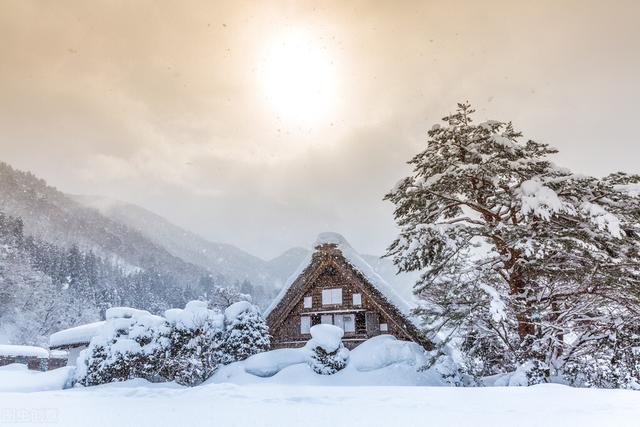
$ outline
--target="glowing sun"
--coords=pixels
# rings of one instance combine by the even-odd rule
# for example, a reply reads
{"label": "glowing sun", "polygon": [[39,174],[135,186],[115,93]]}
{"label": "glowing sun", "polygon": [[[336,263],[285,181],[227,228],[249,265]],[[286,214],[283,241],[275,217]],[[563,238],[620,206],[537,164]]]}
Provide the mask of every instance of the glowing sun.
{"label": "glowing sun", "polygon": [[320,120],[326,116],[332,106],[332,102],[335,97],[335,72],[332,62],[325,49],[307,32],[300,30],[296,30],[283,33],[273,39],[268,46],[265,59],[265,68],[262,77],[262,83],[265,95],[273,109],[280,118],[300,122],[308,122]]}

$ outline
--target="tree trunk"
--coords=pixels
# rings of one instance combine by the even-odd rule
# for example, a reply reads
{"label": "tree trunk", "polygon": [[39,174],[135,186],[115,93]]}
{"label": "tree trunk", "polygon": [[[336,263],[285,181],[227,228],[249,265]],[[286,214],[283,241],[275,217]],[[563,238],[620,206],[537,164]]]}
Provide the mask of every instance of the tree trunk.
{"label": "tree trunk", "polygon": [[535,335],[535,329],[534,325],[531,321],[532,308],[526,299],[526,295],[524,295],[524,284],[521,276],[517,271],[513,271],[509,277],[509,286],[511,294],[515,296],[516,306],[516,318],[518,325],[518,334],[521,341],[525,339],[529,335]]}

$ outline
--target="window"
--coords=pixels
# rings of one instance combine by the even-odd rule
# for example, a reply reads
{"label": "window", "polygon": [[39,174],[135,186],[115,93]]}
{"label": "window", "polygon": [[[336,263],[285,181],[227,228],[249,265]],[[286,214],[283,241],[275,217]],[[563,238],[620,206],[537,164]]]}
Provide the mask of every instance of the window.
{"label": "window", "polygon": [[361,301],[361,294],[359,293],[354,293],[352,296],[352,302],[354,306],[359,306],[362,304]]}
{"label": "window", "polygon": [[304,299],[304,308],[312,308],[312,297],[310,296],[305,296]]}
{"label": "window", "polygon": [[322,304],[325,305],[342,304],[342,288],[336,288],[334,289],[324,289],[322,292]]}
{"label": "window", "polygon": [[310,334],[311,320],[310,316],[301,316],[300,319],[300,332],[303,334]]}
{"label": "window", "polygon": [[342,315],[335,315],[334,318],[334,325],[344,330],[344,316]]}
{"label": "window", "polygon": [[383,332],[387,332],[388,330],[388,324],[386,323],[380,323],[380,331]]}
{"label": "window", "polygon": [[322,315],[321,318],[321,324],[333,324],[333,316],[329,314],[330,315]]}
{"label": "window", "polygon": [[351,332],[355,332],[355,315],[353,314],[349,314],[342,316],[343,318],[343,329],[346,333]]}

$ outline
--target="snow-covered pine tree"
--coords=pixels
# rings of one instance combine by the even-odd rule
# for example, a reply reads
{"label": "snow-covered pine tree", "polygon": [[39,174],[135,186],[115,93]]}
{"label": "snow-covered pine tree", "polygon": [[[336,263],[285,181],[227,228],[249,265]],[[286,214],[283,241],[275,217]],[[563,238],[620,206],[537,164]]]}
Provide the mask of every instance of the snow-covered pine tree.
{"label": "snow-covered pine tree", "polygon": [[223,316],[219,311],[208,309],[205,301],[191,301],[185,305],[185,309],[172,309],[165,312],[169,327],[161,339],[165,344],[166,350],[160,374],[167,379],[174,380],[179,384],[191,386],[199,384],[210,377],[224,360],[223,346],[224,334],[224,321]]}
{"label": "snow-covered pine tree", "polygon": [[341,340],[344,334],[343,329],[333,325],[323,324],[312,326],[310,333],[312,338],[308,341],[305,347],[309,352],[309,365],[314,372],[321,375],[332,375],[346,367],[349,357],[350,352],[344,345]]}
{"label": "snow-covered pine tree", "polygon": [[539,372],[557,373],[570,364],[578,371],[585,369],[585,355],[611,354],[611,338],[639,321],[640,283],[640,202],[637,189],[640,177],[618,173],[603,179],[580,176],[555,166],[548,158],[557,151],[547,145],[527,140],[507,122],[489,121],[475,125],[470,118],[474,111],[469,104],[458,104],[457,112],[444,118],[445,126],[435,125],[429,132],[428,147],[409,162],[413,167],[412,175],[402,180],[385,198],[395,204],[394,216],[402,231],[387,251],[401,271],[423,271],[414,291],[424,302],[418,312],[423,315],[428,333],[435,341],[456,339],[474,371],[480,376],[514,370],[519,365],[534,360]]}
{"label": "snow-covered pine tree", "polygon": [[225,342],[224,346],[225,360],[225,364],[243,360],[252,355],[258,353],[268,350],[270,346],[270,337],[267,326],[257,307],[246,301],[240,301],[228,307],[225,311]]}

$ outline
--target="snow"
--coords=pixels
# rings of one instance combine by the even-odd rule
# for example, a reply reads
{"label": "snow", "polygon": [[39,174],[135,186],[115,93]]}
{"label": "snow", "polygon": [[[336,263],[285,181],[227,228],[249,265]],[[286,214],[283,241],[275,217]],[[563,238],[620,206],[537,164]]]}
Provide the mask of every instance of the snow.
{"label": "snow", "polygon": [[50,350],[49,353],[49,357],[57,359],[68,358],[70,353],[68,351],[64,350]]}
{"label": "snow", "polygon": [[319,324],[310,328],[310,332],[312,339],[308,342],[307,346],[314,348],[318,346],[324,349],[326,352],[331,353],[335,351],[340,345],[344,332],[342,328],[333,325],[325,324]]}
{"label": "snow", "polygon": [[550,219],[552,213],[560,212],[565,210],[566,206],[560,199],[555,191],[544,185],[537,179],[531,179],[523,182],[520,186],[520,192],[522,203],[521,211],[524,216],[531,213],[546,220]]}
{"label": "snow", "polygon": [[455,388],[378,386],[343,387],[321,386],[310,387],[272,384],[255,384],[240,386],[232,384],[209,384],[192,388],[184,388],[173,384],[152,384],[139,379],[96,387],[34,393],[0,393],[2,405],[1,421],[26,426],[48,423],[70,427],[90,424],[94,427],[109,426],[172,426],[187,425],[191,427],[217,425],[234,426],[276,425],[281,427],[368,426],[398,426],[407,427],[431,425],[456,426],[527,427],[543,425],[547,427],[598,427],[612,425],[623,427],[637,426],[640,415],[640,394],[632,391],[614,390],[575,389],[560,385],[541,385],[530,387]]}
{"label": "snow", "polygon": [[[398,292],[383,279],[362,257],[359,253],[354,250],[342,235],[332,232],[325,232],[319,234],[313,246],[315,248],[324,244],[335,244],[346,260],[353,268],[361,273],[382,295],[399,309],[402,314],[412,321],[418,322],[410,312],[416,306],[400,296]],[[312,254],[309,254],[290,278],[283,287],[280,292],[263,314],[266,318],[284,297],[291,286],[298,277],[309,265],[312,259]]]}
{"label": "snow", "polygon": [[484,284],[478,286],[485,291],[489,295],[491,299],[489,307],[492,317],[495,322],[500,322],[506,319],[507,317],[505,313],[505,303],[501,299],[499,294],[497,290],[491,286]]}
{"label": "snow", "polygon": [[625,193],[632,197],[640,197],[640,183],[632,183],[630,184],[621,184],[615,185],[613,186],[614,190]]}
{"label": "snow", "polygon": [[225,309],[224,314],[227,321],[231,321],[238,318],[242,313],[249,311],[255,311],[256,309],[254,305],[247,301],[240,301],[231,305]]}
{"label": "snow", "polygon": [[141,310],[129,307],[113,307],[106,310],[105,318],[108,320],[120,318],[139,318],[145,316],[150,316],[151,314],[145,310]]}
{"label": "snow", "polygon": [[[405,427],[430,425],[519,426],[635,426],[640,415],[640,393],[626,390],[577,389],[557,384],[548,384],[529,387],[446,387],[435,369],[416,371],[424,364],[426,353],[417,344],[382,335],[371,339],[352,350],[347,367],[332,375],[317,375],[308,364],[309,348],[273,350],[223,367],[203,385],[190,388],[171,383],[152,383],[139,379],[92,387],[77,387],[63,390],[74,368],[63,368],[45,372],[28,371],[25,366],[13,364],[0,368],[0,422],[29,426],[48,422],[73,427],[89,423],[93,426],[171,426],[175,425],[208,426],[214,419],[216,424],[229,426],[277,425],[282,427],[305,426],[399,425]],[[504,377],[504,382],[514,385],[523,379],[515,373]]]}
{"label": "snow", "polygon": [[34,346],[16,345],[0,344],[0,356],[6,356],[13,357],[17,356],[34,357],[46,359],[49,357],[49,353],[46,349],[39,347]]}
{"label": "snow", "polygon": [[[72,367],[65,367],[49,371],[43,372],[28,369],[26,365],[22,364],[10,364],[5,366],[0,367],[0,392],[30,392],[52,390],[59,390],[63,388],[70,376]],[[0,395],[0,410],[5,407],[1,393]],[[0,424],[2,424],[2,419],[0,416]]]}
{"label": "snow", "polygon": [[205,301],[199,301],[195,300],[189,302],[185,305],[185,309],[178,309],[176,308],[167,310],[163,313],[166,320],[173,324],[180,325],[187,329],[192,329],[206,321],[210,321],[222,327],[223,321],[222,315],[216,310],[208,309],[208,303]]}
{"label": "snow", "polygon": [[292,365],[306,363],[309,357],[309,352],[304,348],[284,348],[256,354],[246,359],[243,364],[245,372],[260,377],[271,377],[285,368]]}
{"label": "snow", "polygon": [[401,341],[390,335],[379,335],[379,336],[371,338],[352,350],[350,353],[349,365],[356,370],[361,371],[372,371],[385,368],[388,366],[396,364],[404,364],[418,368],[427,364],[427,360],[426,353],[422,347],[415,343],[408,341]]}
{"label": "snow", "polygon": [[55,347],[78,344],[85,344],[89,343],[91,339],[99,333],[105,325],[106,321],[99,321],[97,322],[91,323],[63,330],[55,333],[50,336],[49,343],[50,347]]}
{"label": "snow", "polygon": [[594,224],[598,226],[599,229],[604,230],[606,229],[613,237],[619,238],[623,237],[620,220],[614,215],[610,213],[602,206],[585,201],[581,206],[582,211],[586,213]]}
{"label": "snow", "polygon": [[366,341],[351,351],[345,368],[332,375],[319,375],[310,368],[312,349],[317,345],[312,338],[303,348],[280,349],[254,355],[245,360],[221,367],[206,383],[263,384],[284,384],[344,386],[365,385],[410,386],[444,386],[449,384],[441,375],[439,363],[427,370],[418,370],[427,363],[427,354],[422,347],[412,342],[398,340],[390,335],[382,335]]}

